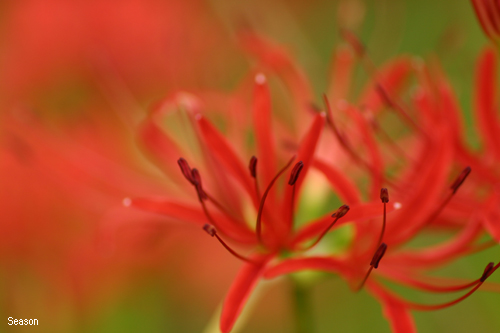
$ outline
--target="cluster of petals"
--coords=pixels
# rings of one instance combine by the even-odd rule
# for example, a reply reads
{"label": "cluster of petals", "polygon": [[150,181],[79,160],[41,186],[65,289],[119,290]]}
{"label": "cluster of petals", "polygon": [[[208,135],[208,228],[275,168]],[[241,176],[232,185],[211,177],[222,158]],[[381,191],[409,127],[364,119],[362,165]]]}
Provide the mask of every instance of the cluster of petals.
{"label": "cluster of petals", "polygon": [[[223,332],[230,332],[249,296],[261,278],[269,279],[303,270],[327,271],[342,276],[354,292],[365,287],[381,304],[394,332],[411,332],[416,330],[410,310],[435,310],[450,306],[470,296],[499,266],[491,263],[471,281],[455,279],[431,279],[426,273],[490,245],[476,243],[486,228],[498,241],[498,228],[491,222],[494,218],[495,195],[484,203],[475,187],[466,180],[471,172],[472,184],[489,177],[496,179],[495,173],[462,144],[458,105],[451,89],[441,72],[409,57],[397,58],[379,70],[374,67],[361,44],[346,31],[345,36],[351,47],[339,47],[333,56],[329,87],[322,104],[317,103],[307,78],[286,50],[251,32],[245,31],[240,36],[242,47],[257,60],[259,71],[252,72],[234,93],[206,92],[173,94],[153,108],[140,130],[141,143],[147,153],[173,182],[179,184],[179,195],[172,197],[127,198],[124,203],[129,206],[162,214],[171,218],[198,224],[244,263],[230,288],[223,305],[220,326]],[[295,225],[297,206],[312,170],[322,175],[325,182],[345,205],[299,226]],[[405,300],[386,287],[382,280],[392,281],[411,288],[438,293],[464,291],[464,295],[447,303],[432,305],[420,304]],[[354,231],[348,247],[340,253],[319,255],[308,250],[318,245],[325,233],[348,224]],[[416,236],[434,229],[445,229],[450,236],[444,243],[416,249],[405,247]],[[350,103],[352,74],[359,62],[372,77],[354,104]],[[287,93],[290,111],[281,114],[271,107],[277,104],[270,94],[271,79],[275,79]],[[399,98],[411,76],[416,78],[417,90],[406,104]],[[493,107],[492,87],[481,87],[480,108]],[[389,125],[401,127],[409,133],[396,140],[383,128]],[[492,128],[485,132],[487,148],[499,142],[492,136],[499,132]],[[478,110],[484,126],[498,126],[486,119],[491,111]],[[488,50],[478,66],[491,66],[483,62],[495,62]],[[491,76],[486,80],[480,68],[481,85],[491,84]],[[395,115],[394,124],[383,120],[387,113]],[[183,121],[164,130],[175,118]],[[249,256],[241,255],[250,248],[254,251]]]}

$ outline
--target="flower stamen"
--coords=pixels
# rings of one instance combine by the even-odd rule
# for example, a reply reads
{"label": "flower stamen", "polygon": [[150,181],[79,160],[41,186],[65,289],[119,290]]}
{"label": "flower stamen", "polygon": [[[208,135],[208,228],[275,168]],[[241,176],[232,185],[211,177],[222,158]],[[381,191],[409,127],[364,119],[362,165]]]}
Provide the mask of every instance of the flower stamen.
{"label": "flower stamen", "polygon": [[370,267],[364,277],[362,281],[359,285],[355,290],[356,291],[360,291],[363,287],[371,273],[374,268],[377,269],[379,265],[380,261],[384,255],[387,249],[387,244],[383,243],[381,243],[377,250],[374,254],[370,263]]}
{"label": "flower stamen", "polygon": [[269,192],[276,181],[290,166],[296,157],[297,156],[293,156],[289,161],[278,173],[271,181],[263,195],[260,201],[260,204],[257,217],[256,226],[256,232],[259,243],[263,244],[262,235],[262,217],[264,205]]}
{"label": "flower stamen", "polygon": [[471,169],[468,165],[455,180],[450,187],[451,191],[448,195],[443,201],[436,209],[434,212],[428,219],[424,225],[427,225],[433,222],[450,201],[453,197],[459,188],[465,180],[470,173]]}
{"label": "flower stamen", "polygon": [[217,233],[216,228],[209,224],[205,224],[202,229],[207,232],[210,236],[214,237],[215,236],[222,245],[234,256],[239,259],[247,262],[256,264],[256,262],[250,259],[239,254],[235,251],[226,243],[225,243]]}
{"label": "flower stamen", "polygon": [[482,275],[478,281],[476,282],[475,287],[465,294],[458,298],[449,302],[444,303],[440,304],[432,305],[421,304],[407,301],[404,301],[407,306],[413,309],[423,311],[430,311],[443,309],[454,305],[464,300],[473,294],[486,280],[492,274],[500,267],[500,262],[496,265],[491,261],[485,268]]}
{"label": "flower stamen", "polygon": [[389,197],[388,190],[387,188],[382,188],[380,194],[380,198],[383,204],[383,222],[381,231],[378,242],[377,243],[377,247],[379,247],[382,243],[383,237],[385,232],[386,224],[386,205],[389,201]]}
{"label": "flower stamen", "polygon": [[[336,125],[332,118],[332,110],[328,99],[326,95],[327,94],[323,94],[323,98],[326,109],[326,120],[329,127],[330,127],[338,141],[346,152],[347,152],[356,164],[372,173],[373,173],[373,168],[370,163],[365,160],[357,154],[352,146],[344,135],[340,131]],[[388,179],[384,175],[380,175],[384,178],[384,181],[395,188],[399,187],[395,183]]]}
{"label": "flower stamen", "polygon": [[296,187],[295,185],[297,180],[304,165],[302,161],[297,162],[291,172],[289,180],[288,185],[292,186],[292,193],[291,204],[290,211],[291,209],[290,215],[291,221],[291,225],[294,225],[294,217],[295,197],[295,191]]}
{"label": "flower stamen", "polygon": [[342,205],[342,206],[338,208],[338,209],[334,214],[333,212],[332,217],[336,218],[332,222],[320,235],[313,244],[303,249],[304,251],[312,248],[317,245],[328,232],[336,223],[339,219],[346,215],[350,208],[350,207],[346,205]]}
{"label": "flower stamen", "polygon": [[260,202],[260,192],[258,184],[257,175],[256,171],[258,159],[254,156],[252,156],[249,163],[249,169],[251,177],[254,178],[255,191],[256,191],[257,198]]}

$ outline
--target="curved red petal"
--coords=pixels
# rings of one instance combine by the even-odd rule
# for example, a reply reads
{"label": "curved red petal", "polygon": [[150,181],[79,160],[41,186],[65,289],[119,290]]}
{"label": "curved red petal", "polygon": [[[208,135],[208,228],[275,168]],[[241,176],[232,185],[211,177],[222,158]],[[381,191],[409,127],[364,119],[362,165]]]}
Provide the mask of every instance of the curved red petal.
{"label": "curved red petal", "polygon": [[178,182],[180,181],[184,182],[184,178],[178,176],[180,175],[177,164],[177,159],[182,156],[181,150],[174,141],[149,118],[148,118],[141,127],[139,133],[139,140],[147,154],[160,169],[171,179]]}
{"label": "curved red petal", "polygon": [[[343,224],[351,222],[360,221],[376,217],[380,218],[382,215],[382,206],[379,199],[378,201],[370,203],[363,203],[350,205],[350,209],[348,214],[337,222],[332,230]],[[319,235],[332,223],[333,219],[330,212],[324,216],[304,226],[298,230],[292,241],[292,245],[296,246],[301,243],[309,240]],[[387,205],[387,214],[397,209],[400,203],[395,203]]]}
{"label": "curved red petal", "polygon": [[473,221],[469,222],[465,228],[454,238],[444,243],[433,246],[411,250],[406,250],[395,253],[388,257],[384,258],[384,266],[399,267],[403,265],[414,267],[426,267],[437,266],[447,262],[457,257],[461,256],[481,233],[480,219],[474,219]]}
{"label": "curved red petal", "polygon": [[331,72],[329,79],[329,89],[327,95],[334,109],[340,99],[348,99],[349,90],[353,71],[355,62],[355,56],[349,48],[343,47],[339,47],[333,55]]}
{"label": "curved red petal", "polygon": [[320,172],[324,174],[330,184],[338,194],[344,203],[350,205],[361,202],[361,196],[355,184],[340,171],[333,166],[326,163],[317,159],[313,161],[313,167],[320,171]]}
{"label": "curved red petal", "polygon": [[409,309],[405,306],[406,305],[384,289],[379,285],[372,282],[367,284],[368,290],[376,297],[383,307],[383,313],[385,317],[389,322],[393,333],[410,333],[417,332],[416,325]]}
{"label": "curved red petal", "polygon": [[239,32],[239,40],[243,49],[254,56],[260,61],[261,65],[266,67],[279,77],[289,91],[293,106],[297,108],[294,112],[296,124],[300,130],[301,124],[306,120],[304,111],[309,107],[309,103],[314,100],[314,96],[312,88],[305,74],[296,64],[297,63],[289,53],[282,47],[273,43],[265,38],[254,33],[253,31],[246,29]]}
{"label": "curved red petal", "polygon": [[[389,95],[390,96],[397,95],[398,93],[403,87],[407,80],[412,69],[412,60],[406,56],[392,61],[379,70],[377,74],[378,81],[384,88]],[[375,89],[373,81],[365,90],[358,105],[363,105],[369,108],[375,113],[385,106],[385,101],[381,99],[380,95],[376,88]]]}
{"label": "curved red petal", "polygon": [[385,235],[386,243],[399,244],[406,241],[414,236],[416,232],[429,224],[428,220],[434,213],[442,199],[444,189],[448,187],[448,177],[451,166],[453,156],[452,143],[447,127],[436,124],[434,136],[424,146],[412,172],[404,183],[411,184],[412,188],[407,199],[403,203],[402,208],[392,216]]}
{"label": "curved red petal", "polygon": [[[201,207],[191,205],[158,198],[138,198],[130,199],[128,198],[123,201],[126,206],[164,215],[174,219],[198,224],[198,225],[202,226],[209,222]],[[256,239],[254,233],[245,226],[240,224],[219,213],[211,213],[212,217],[218,222],[218,231],[236,241],[241,243],[250,244],[256,243]]]}
{"label": "curved red petal", "polygon": [[263,184],[269,184],[276,174],[276,147],[273,135],[271,119],[272,110],[271,109],[271,98],[266,78],[263,74],[257,74],[256,78],[256,82],[254,90],[253,113],[253,122],[255,131],[257,151],[257,156],[260,168],[258,176]]}
{"label": "curved red petal", "polygon": [[[301,141],[298,151],[296,161],[302,161],[304,166],[303,167],[300,176],[295,184],[295,194],[299,197],[302,184],[313,161],[314,154],[325,123],[325,113],[321,113],[316,115],[308,131]],[[293,186],[286,186],[283,204],[283,218],[282,220],[285,224],[286,235],[292,227],[292,212],[290,208],[292,205],[292,198],[294,189]]]}
{"label": "curved red petal", "polygon": [[498,160],[500,157],[500,139],[499,135],[500,129],[497,116],[496,101],[496,69],[497,67],[495,51],[492,49],[486,49],[480,57],[476,74],[476,92],[475,101],[479,126],[480,128],[479,134],[483,139],[487,150],[495,155]]}
{"label": "curved red petal", "polygon": [[258,281],[262,276],[270,257],[253,257],[251,260],[260,261],[261,265],[251,263],[247,263],[241,268],[231,286],[223,304],[220,323],[220,328],[223,333],[230,332],[234,324],[244,307],[251,293],[255,287]]}
{"label": "curved red petal", "polygon": [[251,179],[251,176],[245,163],[244,165],[241,160],[231,146],[231,145],[227,140],[212,124],[199,114],[196,117],[203,140],[206,144],[209,151],[208,152],[215,156],[223,168],[233,176],[243,187],[251,198],[257,207],[257,200]]}

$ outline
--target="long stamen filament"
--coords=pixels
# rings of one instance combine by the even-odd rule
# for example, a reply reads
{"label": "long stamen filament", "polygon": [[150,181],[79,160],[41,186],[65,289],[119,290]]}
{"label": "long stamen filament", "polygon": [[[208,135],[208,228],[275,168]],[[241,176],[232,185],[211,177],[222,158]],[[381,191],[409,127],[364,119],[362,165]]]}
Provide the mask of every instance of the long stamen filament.
{"label": "long stamen filament", "polygon": [[407,275],[403,274],[395,274],[397,275],[391,273],[390,275],[386,275],[385,277],[397,283],[424,291],[438,293],[448,293],[455,292],[471,288],[480,282],[480,278],[475,280],[464,284],[449,286],[436,285],[431,283],[421,281],[412,277],[408,277]]}
{"label": "long stamen filament", "polygon": [[312,248],[317,245],[328,232],[336,223],[336,222],[348,212],[350,208],[346,205],[343,205],[331,216],[335,218],[332,222],[320,235],[316,240],[315,242],[303,249],[302,248],[303,251],[308,250]]}
{"label": "long stamen filament", "polygon": [[289,161],[279,172],[272,180],[266,189],[261,199],[257,218],[256,227],[256,232],[259,243],[263,244],[262,235],[262,217],[264,205],[268,194],[272,187],[276,181],[290,166],[296,157],[294,155]]}
{"label": "long stamen filament", "polygon": [[424,311],[432,311],[447,308],[456,304],[466,299],[474,293],[486,280],[490,276],[500,267],[500,262],[495,266],[491,261],[486,267],[481,277],[468,285],[470,286],[475,286],[470,291],[454,300],[445,303],[432,305],[424,304],[408,301],[404,299],[400,299],[400,301],[410,308],[415,310]]}
{"label": "long stamen filament", "polygon": [[203,228],[209,235],[213,237],[215,236],[222,245],[234,256],[239,259],[250,263],[257,264],[256,262],[246,257],[239,254],[230,247],[217,233],[216,229],[212,226],[208,224],[205,224]]}
{"label": "long stamen filament", "polygon": [[450,187],[451,191],[434,212],[427,220],[424,225],[427,225],[433,222],[439,215],[453,197],[467,177],[470,173],[471,169],[468,165],[461,173]]}

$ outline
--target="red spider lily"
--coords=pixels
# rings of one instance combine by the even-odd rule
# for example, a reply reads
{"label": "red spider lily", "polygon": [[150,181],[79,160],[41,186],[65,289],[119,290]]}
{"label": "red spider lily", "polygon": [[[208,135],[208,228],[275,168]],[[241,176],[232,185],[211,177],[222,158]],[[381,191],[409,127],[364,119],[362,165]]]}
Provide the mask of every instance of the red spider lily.
{"label": "red spider lily", "polygon": [[[419,113],[411,115],[405,106],[391,94],[377,78],[377,73],[356,38],[349,34],[358,55],[375,78],[378,93],[384,103],[401,117],[414,131],[414,136],[417,140],[412,149],[417,153],[408,155],[400,149],[392,151],[408,164],[401,176],[385,177],[377,164],[382,158],[381,152],[372,147],[367,161],[347,139],[340,135],[338,125],[333,121],[334,114],[327,104],[328,114],[328,123],[352,158],[360,166],[371,173],[374,184],[379,177],[389,184],[392,193],[401,203],[401,208],[390,215],[386,222],[385,212],[378,241],[365,235],[374,231],[373,226],[356,224],[356,237],[353,241],[350,251],[341,256],[308,257],[291,259],[267,269],[263,276],[270,278],[302,270],[307,266],[311,269],[333,272],[344,277],[355,291],[364,285],[384,306],[384,312],[395,332],[412,332],[416,330],[409,310],[426,311],[438,310],[454,305],[468,297],[484,284],[487,278],[500,267],[500,263],[489,263],[475,281],[465,282],[454,279],[430,279],[425,273],[431,269],[447,264],[462,256],[482,250],[498,243],[498,196],[496,186],[498,182],[492,162],[497,159],[498,121],[495,115],[495,83],[496,63],[493,51],[487,50],[480,59],[478,67],[477,102],[477,116],[486,147],[484,156],[480,157],[466,149],[462,141],[458,104],[449,85],[439,71],[432,72],[422,63],[415,71],[419,86],[411,105]],[[423,291],[438,293],[464,291],[463,295],[447,303],[433,305],[421,304],[406,300],[390,291],[378,281],[382,278]],[[452,233],[450,239],[440,244],[417,249],[402,249],[402,245],[422,232],[436,228],[445,228]],[[454,164],[470,164],[477,173],[466,167],[452,183],[448,178]],[[483,243],[475,243],[486,229],[496,240]],[[343,111],[351,112],[355,118],[356,107],[344,104]],[[384,188],[380,196],[385,207],[388,200],[388,194]],[[358,265],[363,262],[369,265],[368,272]],[[378,133],[382,129],[378,126],[372,129],[374,135]],[[371,271],[377,268],[375,275],[368,280]],[[498,290],[498,286],[490,284],[488,288]],[[368,118],[368,123],[373,122],[373,118]],[[465,181],[471,173],[472,179]]]}
{"label": "red spider lily", "polygon": [[[301,253],[315,246],[334,225],[341,225],[348,221],[363,221],[382,214],[376,202],[363,203],[359,191],[340,169],[328,163],[331,157],[323,159],[332,146],[334,135],[323,131],[326,119],[323,113],[313,114],[312,121],[310,111],[311,89],[307,80],[288,53],[248,31],[242,36],[242,44],[259,59],[260,66],[280,78],[295,99],[296,116],[292,117],[292,126],[273,120],[271,112],[271,99],[266,76],[260,73],[254,76],[251,118],[247,117],[238,92],[228,98],[220,94],[198,93],[199,98],[186,94],[174,94],[155,107],[141,129],[141,140],[147,152],[157,164],[174,182],[179,183],[181,173],[186,180],[180,186],[193,193],[186,185],[191,185],[195,193],[184,199],[148,198],[125,199],[125,205],[162,214],[174,219],[197,223],[237,258],[246,262],[236,278],[224,303],[220,327],[225,332],[231,329],[251,292],[270,264],[275,262],[283,252]],[[348,206],[343,206],[333,215],[328,214],[298,228],[294,227],[296,200],[300,196],[306,176],[311,167],[324,174],[332,188],[351,206],[347,215]],[[354,60],[351,52],[341,48],[335,56],[331,85],[343,89],[343,93],[334,89],[333,95],[339,100],[346,98]],[[379,78],[391,93],[398,93],[412,65],[408,59],[401,58],[382,70]],[[176,107],[187,121],[189,135],[177,132],[177,136],[161,130],[161,124],[176,117]],[[215,109],[231,111],[220,113],[226,121],[227,137],[201,113],[211,104],[216,105]],[[362,103],[374,109],[383,108],[383,101],[370,84],[360,98]],[[256,145],[248,150],[240,135],[248,131],[250,126]],[[371,140],[364,121],[360,117],[353,131],[365,135],[364,140]],[[233,244],[239,247],[253,247],[257,251],[248,257],[233,248]],[[372,169],[373,173],[378,175],[371,187],[380,189],[383,180],[379,170]],[[279,179],[294,164],[286,185]],[[252,222],[247,218],[249,206],[256,216]],[[361,227],[363,240],[371,233],[366,227]],[[387,206],[387,212],[393,211],[397,204]],[[193,159],[197,161],[194,170],[189,165]],[[192,151],[197,145],[199,153],[194,157]],[[241,90],[246,91],[248,84],[246,80]],[[301,139],[298,143],[294,136],[298,132]],[[178,126],[173,125],[170,130],[175,133]],[[332,140],[321,140],[324,135]],[[280,184],[286,188],[279,191]],[[247,168],[245,160],[250,160]]]}

